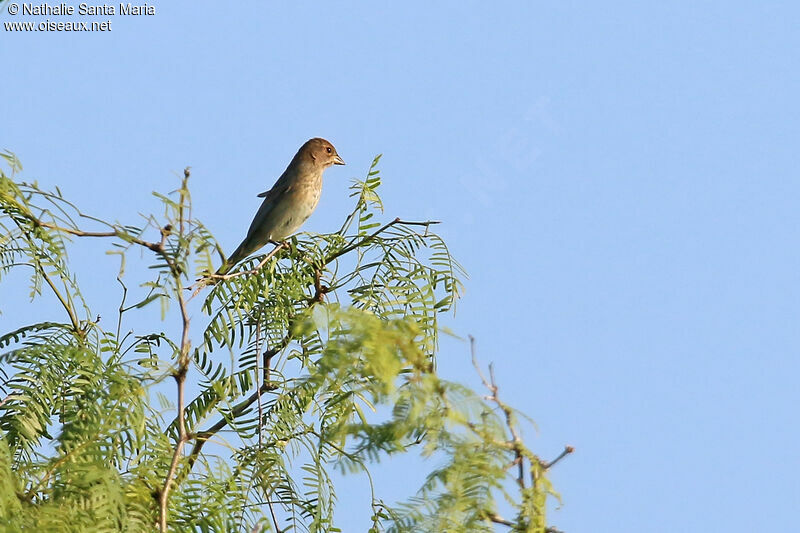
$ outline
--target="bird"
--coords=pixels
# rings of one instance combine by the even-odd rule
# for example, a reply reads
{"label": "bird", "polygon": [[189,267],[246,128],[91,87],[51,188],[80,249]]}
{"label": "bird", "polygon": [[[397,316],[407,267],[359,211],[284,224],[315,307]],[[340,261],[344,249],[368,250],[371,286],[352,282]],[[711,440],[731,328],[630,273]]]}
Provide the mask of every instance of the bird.
{"label": "bird", "polygon": [[275,183],[272,188],[258,195],[264,199],[254,218],[244,239],[217,271],[215,275],[224,275],[236,264],[268,243],[276,243],[282,241],[295,232],[309,217],[317,206],[321,193],[323,172],[332,165],[346,165],[331,143],[323,138],[312,138],[302,145],[285,170]]}

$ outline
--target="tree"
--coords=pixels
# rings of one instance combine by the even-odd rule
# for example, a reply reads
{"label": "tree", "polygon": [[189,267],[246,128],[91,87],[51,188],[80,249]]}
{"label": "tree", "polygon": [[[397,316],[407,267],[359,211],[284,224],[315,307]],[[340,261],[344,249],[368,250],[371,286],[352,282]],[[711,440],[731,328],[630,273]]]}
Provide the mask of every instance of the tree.
{"label": "tree", "polygon": [[[540,460],[520,439],[518,413],[499,398],[493,375],[483,376],[487,396],[438,377],[435,367],[440,315],[452,309],[461,289],[461,269],[432,228],[434,221],[373,221],[382,212],[376,156],[365,180],[352,184],[353,210],[334,234],[296,236],[226,275],[213,278],[212,258],[219,248],[209,230],[192,214],[188,168],[176,192],[156,195],[165,214],[145,216],[139,225],[106,222],[84,214],[57,190],[50,192],[16,178],[23,168],[13,154],[5,152],[10,174],[0,171],[0,283],[15,269],[29,272],[32,301],[49,292],[59,304],[63,321],[40,321],[0,335],[0,523],[7,531],[149,531],[154,529],[217,531],[335,531],[333,469],[369,476],[369,467],[382,457],[416,451],[435,458],[438,466],[408,501],[393,505],[371,494],[373,531],[492,531],[497,527],[519,531],[546,531],[545,502],[554,493],[545,473],[552,464]],[[85,300],[66,254],[76,238],[101,240],[122,258],[116,284],[109,273],[108,286],[120,288],[117,322],[107,329]],[[125,273],[126,257],[132,249],[144,249],[151,259],[150,274],[130,290]],[[179,335],[130,328],[137,315],[157,311],[167,323],[179,325]],[[200,308],[209,319],[200,328],[189,319]],[[102,283],[102,272],[93,272],[94,283]],[[514,513],[500,517],[499,505]]]}

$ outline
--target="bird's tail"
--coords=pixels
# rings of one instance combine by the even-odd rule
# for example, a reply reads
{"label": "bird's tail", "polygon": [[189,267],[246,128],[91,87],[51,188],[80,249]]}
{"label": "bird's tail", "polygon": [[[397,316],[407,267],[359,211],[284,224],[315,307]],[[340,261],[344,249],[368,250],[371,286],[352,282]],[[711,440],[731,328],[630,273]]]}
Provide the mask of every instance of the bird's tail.
{"label": "bird's tail", "polygon": [[245,242],[243,242],[228,258],[220,267],[215,274],[218,275],[224,275],[239,262],[247,256],[250,252],[245,247]]}

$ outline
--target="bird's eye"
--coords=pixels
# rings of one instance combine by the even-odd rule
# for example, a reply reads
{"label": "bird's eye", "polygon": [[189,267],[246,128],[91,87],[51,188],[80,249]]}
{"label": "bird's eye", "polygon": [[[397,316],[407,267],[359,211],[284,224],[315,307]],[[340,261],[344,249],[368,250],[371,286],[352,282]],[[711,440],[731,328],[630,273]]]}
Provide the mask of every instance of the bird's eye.
{"label": "bird's eye", "polygon": [[326,149],[327,153],[331,153],[332,151],[330,147],[327,147]]}

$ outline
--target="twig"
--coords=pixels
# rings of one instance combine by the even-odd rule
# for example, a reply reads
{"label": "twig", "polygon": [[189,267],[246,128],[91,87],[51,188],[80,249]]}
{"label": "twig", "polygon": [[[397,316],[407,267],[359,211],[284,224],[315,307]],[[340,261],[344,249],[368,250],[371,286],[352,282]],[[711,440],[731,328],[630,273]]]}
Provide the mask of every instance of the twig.
{"label": "twig", "polygon": [[29,217],[34,224],[40,226],[50,229],[80,237],[96,237],[100,238],[107,237],[118,237],[128,242],[142,246],[160,254],[163,250],[162,246],[158,243],[149,242],[130,235],[119,230],[103,232],[94,232],[68,228],[40,220],[33,217]]}
{"label": "twig", "polygon": [[178,289],[179,301],[182,314],[183,324],[183,329],[181,345],[181,352],[179,358],[179,367],[174,376],[177,385],[178,407],[178,421],[179,437],[175,447],[171,463],[162,489],[159,496],[160,510],[160,529],[162,533],[167,533],[167,505],[169,493],[185,443],[189,440],[186,430],[185,421],[185,403],[184,390],[185,380],[188,369],[189,355],[188,357],[189,345],[188,333],[189,329],[189,321],[186,303],[179,285]]}
{"label": "twig", "polygon": [[469,336],[473,366],[475,367],[485,387],[490,391],[491,395],[486,397],[491,401],[497,405],[504,414],[507,427],[512,437],[511,444],[515,457],[512,465],[516,464],[518,468],[518,473],[516,481],[520,488],[525,489],[525,480],[524,475],[525,469],[523,452],[524,448],[522,441],[515,427],[513,417],[513,410],[499,399],[497,386],[494,374],[493,365],[489,364],[489,380],[486,379],[477,362],[475,343],[475,337]]}
{"label": "twig", "polygon": [[278,521],[274,511],[273,505],[271,500],[267,500],[268,508],[269,508],[274,527],[275,527],[276,533],[282,533],[282,531],[278,524]]}
{"label": "twig", "polygon": [[78,453],[95,442],[91,439],[88,439],[66,452],[65,455],[53,463],[52,467],[45,473],[41,480],[26,493],[23,498],[27,501],[31,502],[41,486],[44,486],[47,481],[58,469],[62,465],[80,454]]}
{"label": "twig", "polygon": [[83,332],[80,326],[80,323],[74,310],[72,303],[68,297],[63,296],[58,290],[55,285],[45,271],[37,261],[37,266],[39,269],[40,273],[59,301],[67,312],[71,323],[75,332],[75,334],[82,338],[84,337]]}
{"label": "twig", "polygon": [[395,225],[424,226],[427,228],[431,225],[439,224],[441,221],[426,221],[422,222],[416,221],[405,221],[398,217],[387,223],[371,234],[343,248],[337,252],[326,258],[323,264],[327,265],[328,264],[337,258],[348,253],[353,250],[360,247],[369,242],[386,230]]}
{"label": "twig", "polygon": [[[260,335],[261,333],[260,320],[257,320],[256,325],[256,354],[255,358],[256,370],[256,386],[260,389],[262,377],[260,369],[261,341]],[[261,449],[262,445],[262,434],[263,412],[263,408],[260,394],[257,398],[258,416],[258,448]]]}
{"label": "twig", "polygon": [[196,292],[200,290],[204,285],[208,284],[206,280],[214,280],[214,284],[218,281],[231,279],[236,277],[255,274],[280,250],[289,246],[289,241],[283,241],[276,244],[274,248],[259,262],[257,266],[252,269],[228,274],[209,274],[203,278],[202,278],[194,285],[200,285]]}
{"label": "twig", "polygon": [[[190,345],[189,333],[190,319],[188,312],[186,299],[184,297],[180,269],[172,263],[170,267],[175,283],[175,288],[181,313],[182,327],[180,350],[178,361],[178,369],[173,376],[176,381],[178,402],[178,423],[179,437],[175,447],[169,470],[159,495],[160,519],[160,533],[167,533],[167,505],[170,490],[185,444],[189,439],[186,429],[185,418],[185,382],[190,359],[189,357]],[[180,236],[184,236],[184,206],[187,198],[186,193],[186,184],[190,175],[188,166],[184,172],[184,178],[180,194],[179,219]],[[162,231],[162,240],[158,247],[163,250],[163,245],[171,228],[167,225]]]}
{"label": "twig", "polygon": [[183,480],[188,475],[197,459],[205,443],[217,433],[227,426],[229,422],[242,414],[265,393],[274,390],[278,387],[269,381],[269,370],[271,358],[275,356],[291,342],[292,338],[291,334],[287,334],[275,348],[265,350],[264,355],[264,375],[263,382],[253,394],[232,408],[227,417],[224,416],[207,430],[199,433],[195,437],[195,443],[191,451],[188,456],[186,466],[178,477],[178,481]]}
{"label": "twig", "polygon": [[310,303],[323,303],[325,296],[330,290],[329,288],[323,285],[321,281],[322,271],[320,268],[315,268],[314,273],[314,288],[315,290],[314,295],[311,299]]}
{"label": "twig", "polygon": [[[259,420],[262,416],[261,407],[261,395],[278,387],[269,382],[270,359],[279,353],[292,341],[292,334],[288,332],[279,345],[264,351],[263,381],[255,392],[235,406],[226,414],[206,430],[198,433],[193,436],[195,442],[193,448],[186,457],[186,465],[176,477],[175,483],[179,483],[189,475],[206,442],[251,407],[253,403],[259,402]],[[404,221],[400,218],[396,218],[369,235],[349,245],[326,258],[315,270],[315,296],[309,301],[309,305],[321,300],[321,296],[326,292],[321,283],[321,273],[320,268],[332,262],[339,257],[369,242],[387,229],[397,224],[428,227],[439,222],[435,221],[418,222],[414,221]],[[255,268],[230,274],[211,274],[195,283],[201,287],[195,290],[194,297],[208,280],[225,280],[240,276],[250,275],[257,272],[282,249],[289,246],[287,240],[279,243],[263,258]],[[276,528],[279,531],[273,510],[270,508]],[[178,422],[180,430],[182,422],[179,416]]]}
{"label": "twig", "polygon": [[[62,232],[81,237],[112,237],[119,236],[119,231],[95,232],[67,228],[39,220],[31,217],[32,222],[36,225]],[[143,244],[147,247],[152,249],[153,243],[136,243],[139,244]]]}
{"label": "twig", "polygon": [[[371,234],[347,246],[325,258],[322,262],[321,266],[328,265],[336,259],[355,249],[360,247],[369,242],[387,229],[395,225],[422,226],[426,227],[426,236],[427,230],[431,225],[439,224],[441,221],[407,221],[403,220],[398,217],[381,227]],[[206,285],[213,284],[219,281],[247,275],[255,274],[281,249],[289,246],[289,241],[283,241],[278,243],[262,260],[257,266],[252,269],[228,274],[209,274],[190,287],[189,289],[194,291],[192,297],[196,296]],[[320,302],[323,295],[327,292],[324,287],[322,292],[316,291],[313,301]]]}
{"label": "twig", "polygon": [[[542,461],[525,448],[514,423],[514,412],[512,408],[501,401],[498,395],[498,388],[494,374],[493,365],[489,364],[489,379],[483,372],[477,362],[475,343],[475,338],[470,334],[469,338],[472,358],[472,362],[483,384],[489,391],[491,395],[485,396],[486,400],[493,402],[504,414],[506,425],[512,437],[510,441],[496,444],[514,451],[514,459],[507,465],[506,470],[516,465],[518,469],[516,481],[522,490],[526,489],[524,473],[526,457],[531,463],[530,474],[531,487],[537,491],[537,481],[542,472],[548,469],[574,451],[573,446],[566,446],[560,455],[548,463]],[[487,519],[493,522],[511,527],[517,527],[517,525],[492,512],[486,514]],[[552,527],[546,527],[545,533],[561,533],[560,531]],[[468,423],[468,427],[480,435],[474,425]]]}
{"label": "twig", "polygon": [[177,265],[174,258],[169,255],[165,248],[166,239],[172,230],[171,226],[167,225],[160,229],[161,236],[161,240],[157,243],[144,240],[117,229],[106,232],[91,232],[59,226],[55,224],[42,221],[33,217],[29,217],[34,224],[65,233],[80,237],[117,237],[129,243],[138,245],[153,251],[165,261],[173,274],[174,275],[180,274],[180,270]]}
{"label": "twig", "polygon": [[121,327],[123,315],[125,311],[124,305],[126,300],[128,290],[126,286],[119,275],[116,278],[122,287],[123,292],[118,312],[118,321],[116,335],[117,341],[120,337]]}
{"label": "twig", "polygon": [[498,514],[493,512],[489,512],[485,514],[485,515],[488,520],[494,523],[504,525],[510,527],[514,527],[514,523],[504,518]]}
{"label": "twig", "polygon": [[185,230],[184,207],[187,203],[185,201],[188,195],[188,191],[186,187],[188,180],[190,176],[190,168],[192,167],[187,166],[184,170],[184,177],[180,191],[180,199],[178,208],[179,216],[179,227],[180,235],[185,235]]}
{"label": "twig", "polygon": [[[256,368],[256,385],[260,388],[262,383],[267,383],[268,377],[268,367],[269,361],[266,357],[266,351],[264,362],[265,368],[263,377],[260,370],[261,340],[261,328],[260,320],[256,321],[256,354],[255,358]],[[258,450],[261,451],[263,444],[263,426],[263,407],[260,393],[257,397],[258,419]],[[268,501],[268,506],[275,529],[277,533],[281,533],[273,508],[272,503]]]}
{"label": "twig", "polygon": [[256,402],[258,396],[276,388],[275,385],[265,382],[249,397],[232,408],[228,417],[224,416],[207,430],[197,434],[195,438],[195,444],[187,457],[187,464],[182,473],[178,476],[177,481],[181,481],[187,476],[200,453],[205,443],[209,440],[217,433],[229,424],[229,419],[234,419],[244,413],[252,404]]}
{"label": "twig", "polygon": [[[274,386],[266,386],[270,381],[269,376],[270,362],[272,358],[289,345],[293,338],[291,334],[287,334],[275,347],[264,351],[264,355],[263,360],[264,364],[263,375],[263,382],[261,386],[262,393],[277,388]],[[245,411],[251,405],[256,401],[256,395],[254,394],[233,407],[230,412],[231,419],[239,415]],[[199,433],[195,438],[209,438],[227,425],[226,418],[223,418],[219,421],[207,431]],[[178,422],[177,416],[168,427],[170,428],[176,425]],[[190,465],[194,462],[191,458],[191,455],[195,453],[195,448],[190,454]],[[211,433],[211,435],[205,434]]]}
{"label": "twig", "polygon": [[[47,274],[38,255],[34,254],[32,258],[33,262],[30,266],[40,273],[59,301],[67,312],[75,334],[78,338],[82,340],[84,333],[80,326],[80,322],[75,312],[67,289],[67,297],[63,296]],[[32,248],[35,247],[33,239],[16,219],[12,218],[16,226],[22,233]],[[28,213],[23,214],[35,225],[40,221]]]}
{"label": "twig", "polygon": [[556,458],[551,461],[547,463],[542,464],[543,469],[547,470],[553,466],[565,457],[570,454],[574,452],[574,446],[567,445],[564,449]]}
{"label": "twig", "polygon": [[1,407],[6,403],[11,400],[17,399],[17,396],[16,396],[12,394],[7,395],[4,399],[0,401],[0,407]]}

